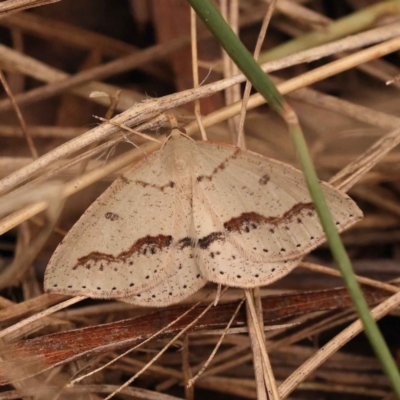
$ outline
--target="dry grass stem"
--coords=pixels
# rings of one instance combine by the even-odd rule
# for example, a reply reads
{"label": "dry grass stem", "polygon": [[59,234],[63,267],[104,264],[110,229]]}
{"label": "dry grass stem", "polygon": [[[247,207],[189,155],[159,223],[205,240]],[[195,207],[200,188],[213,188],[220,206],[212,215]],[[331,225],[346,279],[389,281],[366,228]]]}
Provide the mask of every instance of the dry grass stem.
{"label": "dry grass stem", "polygon": [[[327,344],[319,350],[291,375],[283,382],[279,389],[279,391],[281,398],[285,398],[298,386],[300,382],[304,381],[307,377],[311,373],[328,358],[346,344],[350,340],[362,331],[363,327],[361,321],[357,320],[345,329]],[[400,292],[392,296],[371,310],[372,317],[377,320],[383,317],[400,304]]]}
{"label": "dry grass stem", "polygon": [[25,121],[18,105],[2,71],[0,71],[0,80],[4,88],[16,114],[22,131],[31,153],[33,158],[36,159],[38,158],[38,153],[35,146],[32,138],[27,128]]}
{"label": "dry grass stem", "polygon": [[[243,100],[242,107],[240,113],[238,128],[238,135],[237,146],[241,148],[246,148],[244,130],[244,125],[246,116],[248,99],[249,99],[252,86],[251,81],[247,81],[243,95]],[[277,0],[271,0],[268,5],[267,12],[263,20],[262,26],[259,34],[253,55],[255,60],[257,60],[261,50],[261,48],[265,38],[269,23],[277,3]]]}
{"label": "dry grass stem", "polygon": [[[54,82],[47,85],[16,96],[15,98],[19,105],[26,105],[37,101],[46,99],[59,94],[66,90],[73,88],[97,79],[102,79],[136,68],[153,60],[160,59],[175,51],[188,43],[188,37],[182,37],[174,40],[165,45],[157,45],[132,55],[128,55],[102,65],[86,70],[79,72],[74,75],[59,81]],[[0,103],[0,112],[8,109],[8,105]]]}
{"label": "dry grass stem", "polygon": [[277,388],[276,381],[273,372],[265,345],[265,341],[263,331],[261,331],[255,306],[252,292],[249,290],[245,290],[246,299],[253,323],[253,327],[255,332],[262,358],[264,368],[266,373],[265,373],[264,377],[269,398],[276,400],[279,400],[280,398]]}
{"label": "dry grass stem", "polygon": [[[19,72],[24,75],[32,77],[46,83],[50,83],[60,81],[70,77],[70,75],[24,54],[18,52],[5,46],[0,44],[0,64],[4,70],[12,72]],[[103,97],[90,97],[90,94],[95,91],[102,91],[110,94],[115,93],[119,88],[117,86],[97,81],[92,81],[77,87],[71,87],[70,92],[78,96],[108,107],[108,99]],[[117,106],[118,111],[124,111],[132,106],[136,103],[145,100],[144,96],[132,90],[124,89]],[[0,100],[0,111],[2,107],[9,108],[9,103],[4,100]]]}
{"label": "dry grass stem", "polygon": [[[255,324],[251,314],[250,307],[246,301],[246,310],[247,322],[250,340],[253,357],[253,362],[254,372],[256,384],[257,398],[261,400],[267,400],[269,397],[270,389],[267,394],[267,385],[269,380],[267,376],[267,372],[264,366],[261,350],[257,337],[255,330]],[[254,292],[250,294],[253,296]]]}
{"label": "dry grass stem", "polygon": [[182,369],[184,381],[185,393],[185,399],[188,400],[193,400],[194,398],[194,388],[193,386],[188,384],[193,376],[192,373],[189,360],[190,355],[189,346],[189,337],[186,333],[183,340],[182,357]]}
{"label": "dry grass stem", "polygon": [[[191,39],[192,63],[193,83],[193,87],[196,89],[199,85],[198,62],[197,40],[196,15],[195,11],[191,7]],[[202,123],[200,105],[199,99],[194,100],[194,112],[199,129],[201,133],[202,140],[207,140],[207,135],[204,127]]]}
{"label": "dry grass stem", "polygon": [[220,337],[215,347],[205,363],[204,364],[198,373],[192,378],[188,380],[187,385],[187,386],[191,387],[202,374],[206,369],[213,359],[222,343],[225,336],[228,332],[240,308],[244,302],[244,298],[238,305],[230,320],[229,320],[228,324],[225,329],[221,332]]}
{"label": "dry grass stem", "polygon": [[36,314],[21,321],[20,322],[0,331],[0,338],[5,338],[9,335],[30,324],[34,323],[40,319],[50,315],[73,304],[75,304],[86,299],[86,296],[77,296],[63,302],[49,308]]}
{"label": "dry grass stem", "polygon": [[393,79],[388,80],[386,83],[386,85],[390,85],[396,82],[400,81],[400,75],[396,75]]}
{"label": "dry grass stem", "polygon": [[[387,283],[381,282],[368,278],[360,276],[356,276],[358,282],[368,285],[394,293],[400,292],[400,288],[396,286]],[[340,271],[336,270],[332,268],[326,267],[312,263],[303,261],[298,265],[301,267],[313,271],[334,276],[341,277]]]}
{"label": "dry grass stem", "polygon": [[[212,365],[237,355],[237,354],[241,353],[249,348],[249,346],[236,346],[227,350],[221,352],[211,359],[209,365]],[[156,388],[157,391],[164,391],[168,389],[172,386],[181,381],[175,378],[171,378],[157,385]],[[204,365],[203,363],[195,365],[191,368],[194,373],[199,371]],[[202,373],[202,377],[207,376],[208,369]]]}
{"label": "dry grass stem", "polygon": [[43,6],[48,4],[55,3],[61,0],[6,0],[0,4],[0,17],[3,17],[12,13],[35,7]]}
{"label": "dry grass stem", "polygon": [[[213,330],[202,332],[197,332],[194,334],[189,334],[189,336],[197,336],[195,337],[204,336],[219,336],[225,333],[227,335],[231,335],[239,333],[248,333],[249,331],[248,327],[241,327],[237,328],[231,328],[227,330],[225,327],[225,329]],[[290,328],[294,326],[298,325],[298,323],[289,323],[285,324],[273,325],[264,326],[263,328],[264,332],[270,331],[274,331],[280,329]]]}
{"label": "dry grass stem", "polygon": [[336,113],[348,116],[363,123],[365,123],[384,129],[389,129],[393,130],[398,128],[400,125],[400,118],[371,108],[356,104],[350,102],[336,97],[324,94],[308,88],[303,88],[289,95],[291,98],[300,99],[305,102],[320,108],[326,109]]}
{"label": "dry grass stem", "polygon": [[[181,398],[140,388],[132,387],[128,387],[121,390],[121,394],[134,398],[149,400],[181,400]],[[65,390],[66,393],[75,396],[81,395],[90,396],[94,396],[94,393],[103,394],[107,394],[116,390],[118,386],[114,385],[97,384],[99,385],[92,384],[94,385],[81,385]],[[23,396],[34,396],[41,395],[39,396],[53,395],[56,388],[49,386],[45,392],[32,388],[25,388],[21,390],[9,391],[0,394],[0,399],[3,400],[17,399]]]}
{"label": "dry grass stem", "polygon": [[351,163],[349,164],[331,179],[330,183],[334,185],[340,190],[347,191],[354,185],[361,176],[366,174],[369,171],[388,153],[400,143],[400,128],[385,135],[380,139],[364,153]]}
{"label": "dry grass stem", "polygon": [[13,285],[21,280],[22,276],[26,273],[30,265],[42,249],[53,230],[62,210],[64,200],[60,198],[61,190],[60,184],[56,182],[52,182],[41,187],[36,187],[31,190],[24,188],[18,193],[14,192],[2,198],[0,202],[1,206],[1,214],[6,214],[22,207],[28,204],[45,198],[48,202],[45,215],[46,219],[46,223],[38,233],[31,240],[26,224],[21,225],[14,257],[13,261],[6,267],[3,268],[0,280],[0,290]]}
{"label": "dry grass stem", "polygon": [[[31,13],[17,13],[0,20],[0,25],[21,31],[42,38],[60,43],[65,43],[84,50],[91,51],[96,48],[103,54],[110,57],[116,57],[140,51],[139,48],[130,44],[105,35],[57,20],[57,22],[42,15]],[[168,80],[168,75],[164,69],[157,65],[152,64],[148,64],[138,68],[150,73],[163,80]],[[81,41],[84,36],[85,40]],[[16,65],[17,69],[20,66]]]}
{"label": "dry grass stem", "polygon": [[[238,33],[238,29],[237,20],[235,20],[233,9],[235,6],[234,1],[222,0],[220,6],[221,14],[231,27],[234,32]],[[229,56],[224,49],[221,49],[222,53],[222,61],[223,69],[222,67],[223,76],[226,80],[230,78],[239,72],[235,63],[231,60]],[[239,89],[233,85],[226,88],[224,92],[225,100],[225,106],[233,103],[236,101],[240,101],[241,95]],[[237,140],[237,120],[235,115],[231,118],[227,120],[230,136],[230,142],[234,144]]]}
{"label": "dry grass stem", "polygon": [[[81,127],[64,127],[42,126],[29,126],[29,133],[32,138],[56,138],[60,139],[69,140],[87,131],[86,129]],[[9,137],[14,138],[23,137],[23,133],[20,126],[14,125],[0,125],[0,137]]]}
{"label": "dry grass stem", "polygon": [[291,1],[285,0],[280,0],[276,8],[279,12],[283,14],[296,21],[301,21],[299,22],[305,23],[311,28],[319,30],[323,32],[327,27],[331,21],[330,19],[318,13],[317,13],[302,5]]}
{"label": "dry grass stem", "polygon": [[[119,124],[115,122],[114,122],[108,118],[104,118],[96,116],[94,116],[95,118],[100,120],[100,121],[108,123],[112,125],[117,126],[124,130],[128,131],[146,140],[162,144],[162,142],[161,141],[156,139],[137,130],[133,129],[129,127],[124,124]],[[135,147],[137,147],[136,144]]]}

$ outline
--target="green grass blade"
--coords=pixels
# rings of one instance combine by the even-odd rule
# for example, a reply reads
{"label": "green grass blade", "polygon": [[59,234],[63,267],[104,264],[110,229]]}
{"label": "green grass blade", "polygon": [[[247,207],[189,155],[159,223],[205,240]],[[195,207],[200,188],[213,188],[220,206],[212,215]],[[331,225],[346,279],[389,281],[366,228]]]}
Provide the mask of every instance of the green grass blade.
{"label": "green grass blade", "polygon": [[395,1],[385,1],[377,3],[359,10],[353,13],[335,21],[328,25],[325,30],[312,31],[298,36],[295,38],[262,53],[258,59],[259,64],[269,61],[278,59],[297,52],[328,43],[341,38],[360,32],[376,25],[376,21],[383,17],[390,15],[397,15],[400,11],[400,2],[397,0]]}
{"label": "green grass blade", "polygon": [[369,310],[360,287],[355,277],[351,263],[332,218],[321,188],[301,129],[296,116],[272,82],[259,66],[222,17],[214,5],[208,0],[187,0],[209,29],[219,41],[230,56],[258,91],[269,103],[288,123],[290,134],[295,146],[298,157],[301,163],[308,187],[326,235],[332,254],[340,269],[344,280],[354,303],[355,307],[364,326],[365,332],[386,373],[389,378],[398,397],[400,398],[400,375],[398,369],[381,333]]}

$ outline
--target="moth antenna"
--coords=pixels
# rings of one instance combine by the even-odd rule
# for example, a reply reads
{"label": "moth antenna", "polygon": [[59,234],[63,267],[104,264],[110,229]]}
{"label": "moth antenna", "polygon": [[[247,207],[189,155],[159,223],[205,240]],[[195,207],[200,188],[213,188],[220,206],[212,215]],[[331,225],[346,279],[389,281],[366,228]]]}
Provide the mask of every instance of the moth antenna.
{"label": "moth antenna", "polygon": [[128,131],[137,135],[147,140],[155,142],[161,144],[162,142],[150,136],[132,128],[122,123],[119,123],[112,120],[93,115],[93,117],[103,122],[109,123],[112,125],[119,127],[124,130]]}

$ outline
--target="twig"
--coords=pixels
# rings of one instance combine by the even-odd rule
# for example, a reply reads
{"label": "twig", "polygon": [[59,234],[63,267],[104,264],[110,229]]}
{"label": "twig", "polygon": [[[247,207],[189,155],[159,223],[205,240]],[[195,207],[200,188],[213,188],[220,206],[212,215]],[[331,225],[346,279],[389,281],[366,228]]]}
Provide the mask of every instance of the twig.
{"label": "twig", "polygon": [[387,81],[386,80],[386,85],[390,85],[396,82],[399,82],[400,80],[400,75],[396,75],[394,78]]}
{"label": "twig", "polygon": [[277,46],[271,50],[260,55],[260,61],[263,62],[283,57],[289,54],[295,53],[312,47],[321,45],[357,32],[367,29],[375,24],[377,19],[381,16],[389,14],[397,14],[400,10],[400,5],[395,1],[386,1],[375,4],[353,13],[331,23],[325,32],[317,31],[309,32],[298,36],[294,39]]}
{"label": "twig", "polygon": [[27,141],[28,146],[33,158],[36,159],[38,158],[38,153],[35,146],[32,138],[27,129],[25,121],[18,105],[5,77],[2,71],[0,69],[0,80],[4,88],[12,106],[16,114],[26,141]]}
{"label": "twig", "polygon": [[270,400],[279,400],[280,398],[277,387],[275,378],[270,363],[267,351],[265,346],[265,342],[264,335],[260,328],[259,324],[257,323],[258,319],[251,291],[246,289],[245,292],[246,297],[246,301],[249,306],[249,308],[254,325],[253,324],[254,328],[258,342],[265,370],[266,370],[265,379],[266,377],[266,385]]}
{"label": "twig", "polygon": [[[363,326],[361,321],[357,320],[341,332],[319,350],[286,379],[278,389],[282,399],[286,398],[289,394],[317,368],[339,349],[363,330]],[[372,316],[375,320],[381,319],[383,317],[400,304],[400,292],[392,296],[370,311]]]}
{"label": "twig", "polygon": [[[86,129],[81,127],[65,127],[45,125],[37,126],[29,126],[29,134],[34,138],[51,138],[64,139],[69,140],[87,131]],[[0,137],[5,137],[18,138],[23,137],[20,126],[14,125],[0,125]]]}
{"label": "twig", "polygon": [[185,393],[185,399],[188,400],[193,400],[194,398],[194,387],[188,383],[191,381],[192,375],[192,371],[190,367],[189,358],[190,353],[189,348],[189,338],[188,334],[185,334],[183,339],[182,358],[182,369],[184,381]]}
{"label": "twig", "polygon": [[[121,390],[121,393],[131,398],[149,400],[181,400],[181,398],[141,388],[133,387],[128,387]],[[107,394],[116,390],[118,386],[112,385],[98,384],[100,385],[80,385],[66,390],[66,393],[71,396],[81,395],[86,397],[93,393]],[[9,391],[0,394],[0,400],[20,399],[23,396],[40,396],[41,399],[49,397],[44,397],[48,393],[41,390],[41,388],[31,387],[20,390]],[[49,386],[47,387],[49,395],[54,394],[54,390],[60,389]]]}
{"label": "twig", "polygon": [[[19,105],[26,105],[36,101],[43,100],[51,97],[78,86],[97,79],[99,80],[136,68],[153,60],[160,59],[175,51],[189,42],[190,38],[185,36],[173,40],[168,43],[159,44],[136,53],[125,56],[102,65],[91,68],[80,72],[63,80],[57,81],[22,94],[16,95],[15,98]],[[6,104],[0,102],[0,111],[5,111],[10,108]]]}
{"label": "twig", "polygon": [[210,355],[204,364],[196,375],[187,382],[187,387],[191,387],[202,374],[206,369],[213,359],[219,348],[224,338],[237,315],[244,301],[244,298],[238,305],[233,314],[226,327],[221,334],[221,335],[215,347]]}
{"label": "twig", "polygon": [[[194,89],[199,87],[198,63],[197,40],[197,35],[196,14],[192,8],[190,9],[191,27],[191,40],[192,62],[193,85]],[[207,135],[204,127],[202,121],[200,107],[200,102],[198,98],[194,102],[194,112],[199,129],[201,133],[202,140],[207,141]]]}
{"label": "twig", "polygon": [[14,13],[22,10],[54,3],[61,0],[9,0],[1,3],[0,6],[0,17]]}
{"label": "twig", "polygon": [[0,331],[0,338],[3,338],[12,333],[40,319],[52,314],[73,304],[77,303],[86,299],[86,296],[77,296],[58,304],[38,313],[19,322],[11,326]]}
{"label": "twig", "polygon": [[[48,65],[44,63],[1,44],[0,45],[0,63],[5,71],[18,72],[27,76],[31,76],[40,81],[49,83],[61,81],[71,76],[65,72]],[[121,89],[117,86],[97,81],[92,81],[85,84],[70,89],[69,92],[83,98],[102,105],[108,107],[109,103],[107,98],[103,97],[89,97],[93,91],[102,91],[111,94]],[[124,111],[138,102],[145,100],[145,96],[132,90],[124,89],[121,95],[117,108],[118,111]],[[3,106],[8,110],[10,105],[4,100],[0,100],[0,111]]]}
{"label": "twig", "polygon": [[291,98],[299,99],[302,101],[315,106],[321,108],[344,115],[364,123],[366,123],[379,128],[392,130],[397,129],[400,125],[400,118],[392,115],[350,102],[340,98],[325,94],[309,88],[303,88],[295,92],[289,94]]}
{"label": "twig", "polygon": [[[0,26],[7,27],[12,30],[17,29],[24,33],[55,42],[65,43],[71,46],[89,51],[96,49],[102,54],[108,57],[119,57],[125,55],[140,52],[139,48],[129,43],[121,41],[106,35],[80,27],[66,23],[58,19],[56,22],[51,18],[47,18],[37,13],[20,12],[20,13],[11,15],[6,18],[0,19]],[[160,66],[150,63],[137,68],[151,74],[164,81],[170,81],[170,76],[166,70]]]}
{"label": "twig", "polygon": [[400,128],[385,135],[371,146],[368,150],[361,155],[337,174],[330,179],[330,183],[336,186],[340,190],[347,191],[359,180],[362,175],[364,175],[374,167],[386,154],[400,143]]}
{"label": "twig", "polygon": [[[368,278],[361,276],[356,275],[356,278],[360,283],[368,285],[372,287],[377,287],[375,288],[386,290],[393,293],[397,293],[400,292],[400,287],[395,286],[387,283],[381,282]],[[341,277],[340,271],[336,270],[332,268],[326,267],[312,263],[303,261],[298,266],[309,270],[337,277]]]}
{"label": "twig", "polygon": [[[247,320],[253,353],[253,360],[255,375],[257,386],[257,397],[261,400],[269,398],[276,398],[277,393],[276,388],[275,379],[273,375],[271,366],[268,368],[264,367],[264,363],[269,364],[269,360],[263,360],[262,346],[265,346],[265,337],[262,335],[263,344],[259,343],[257,339],[256,329],[263,331],[263,319],[260,296],[260,290],[257,288],[252,290],[249,296],[253,296],[258,310],[256,320],[254,320],[251,311],[252,304],[249,304],[249,301],[246,302],[247,312]],[[242,108],[238,119],[237,134],[237,146],[241,148],[246,148],[244,129],[244,125],[246,116],[247,106],[252,86],[251,82],[247,80],[242,102]],[[268,27],[269,23],[276,5],[276,0],[271,0],[268,5],[267,12],[263,20],[262,26],[258,37],[253,57],[257,61]],[[268,390],[269,396],[267,396],[266,390]]]}
{"label": "twig", "polygon": [[[260,345],[259,345],[255,329],[255,324],[252,317],[249,303],[246,301],[246,312],[247,322],[251,346],[252,351],[253,355],[253,363],[257,394],[257,399],[262,400],[267,400],[269,396],[266,391],[268,390],[269,395],[271,390],[268,386],[267,383],[269,380],[267,376],[267,372],[264,366]],[[263,335],[263,339],[265,343],[265,335]],[[254,290],[253,292],[251,295],[254,295]],[[258,322],[260,323],[259,317]]]}
{"label": "twig", "polygon": [[[233,24],[231,20],[233,13],[231,12],[234,7],[233,1],[227,0],[221,0],[220,8],[222,16],[237,34],[238,28],[237,24]],[[238,70],[236,66],[222,47],[223,77],[226,79],[231,77],[235,75]],[[235,102],[240,100],[240,94],[235,86],[230,86],[225,89],[224,93],[225,97],[225,105],[229,105]],[[234,143],[238,140],[237,139],[236,116],[232,116],[232,118],[228,119],[228,125],[230,136],[231,142]]]}
{"label": "twig", "polygon": [[330,19],[298,3],[292,1],[284,0],[280,0],[277,4],[276,10],[297,22],[303,23],[304,22],[311,27],[313,27],[317,30],[324,32],[327,26],[331,23]]}
{"label": "twig", "polygon": [[[102,92],[92,92],[89,97],[105,97],[109,99],[110,103],[108,110],[106,111],[105,118],[106,121],[110,119],[113,115],[117,106],[118,106],[120,96],[122,89],[118,89],[114,95],[110,95],[106,93]],[[90,157],[86,157],[81,163],[79,167],[79,170],[77,175],[81,175],[86,172],[88,166],[91,159]],[[94,142],[89,146],[88,151],[95,149],[99,144],[99,142]]]}
{"label": "twig", "polygon": [[146,140],[158,143],[158,144],[162,144],[163,142],[141,132],[135,129],[133,129],[122,123],[114,122],[113,120],[100,117],[96,116],[92,116],[95,118],[103,122],[105,122],[115,126],[117,126],[130,132]]}
{"label": "twig", "polygon": [[[243,96],[243,100],[242,107],[240,112],[240,116],[238,128],[238,139],[237,146],[242,148],[246,148],[244,132],[244,125],[246,116],[247,108],[247,104],[249,99],[252,86],[251,81],[247,80]],[[267,12],[263,20],[262,26],[259,33],[253,56],[256,61],[258,58],[265,38],[269,23],[277,3],[277,0],[270,0],[268,6]]]}

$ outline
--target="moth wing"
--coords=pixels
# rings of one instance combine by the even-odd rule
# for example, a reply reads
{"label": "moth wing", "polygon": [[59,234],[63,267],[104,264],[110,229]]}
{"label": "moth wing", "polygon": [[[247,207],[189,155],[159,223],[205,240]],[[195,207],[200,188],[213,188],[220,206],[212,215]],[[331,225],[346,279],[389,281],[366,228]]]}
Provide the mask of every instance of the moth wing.
{"label": "moth wing", "polygon": [[174,274],[161,281],[158,285],[135,296],[120,299],[125,302],[141,306],[154,307],[166,307],[180,302],[201,289],[207,282],[202,276],[193,253],[193,246],[188,246],[176,253],[176,259],[172,260],[175,264],[174,269]]}
{"label": "moth wing", "polygon": [[[198,237],[203,238],[215,232],[223,232],[227,234],[231,243],[243,252],[246,257],[254,261],[271,263],[300,258],[325,241],[325,236],[314,207],[301,171],[283,163],[237,148],[206,142],[198,142],[197,148],[199,153],[194,178],[197,182],[198,199],[194,199],[194,203],[207,202],[214,221],[210,226],[195,220]],[[362,218],[362,212],[350,198],[327,184],[322,183],[322,188],[337,227],[341,232]]]}
{"label": "moth wing", "polygon": [[152,154],[144,159],[114,182],[84,213],[60,244],[51,258],[45,273],[45,289],[50,292],[72,295],[84,295],[96,298],[118,298],[135,295],[153,287],[174,273],[175,264],[171,262],[177,251],[173,243],[172,235],[185,237],[187,228],[185,218],[179,218],[182,200],[172,180],[168,164],[168,150]]}
{"label": "moth wing", "polygon": [[234,287],[247,288],[253,288],[270,284],[282,278],[292,271],[300,262],[302,258],[289,260],[285,262],[277,262],[273,263],[257,262],[251,260],[239,253],[233,244],[228,242],[223,243],[217,241],[212,244],[209,250],[215,254],[214,258],[207,257],[207,253],[201,254],[199,263],[202,275],[208,280],[215,283]]}
{"label": "moth wing", "polygon": [[202,226],[214,232],[199,239],[196,244],[196,255],[202,276],[208,280],[218,284],[244,288],[252,288],[270,284],[286,275],[297,266],[301,258],[283,261],[272,262],[268,262],[261,260],[256,261],[248,256],[247,252],[230,240],[230,234],[219,230],[219,223],[215,219],[209,203],[203,198],[204,194],[195,187],[194,192],[193,216],[196,227]]}

